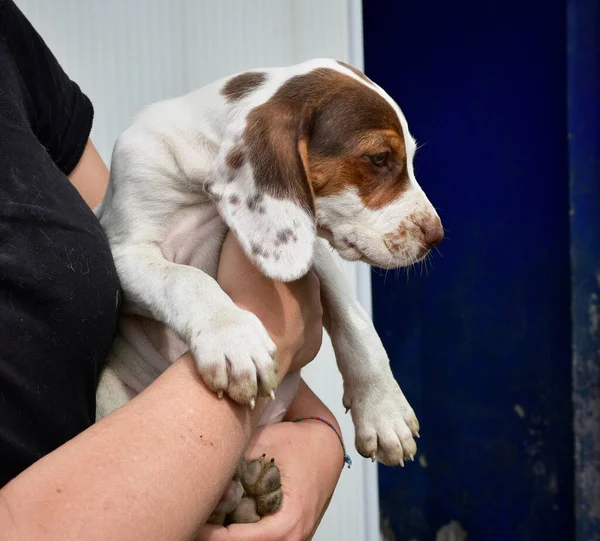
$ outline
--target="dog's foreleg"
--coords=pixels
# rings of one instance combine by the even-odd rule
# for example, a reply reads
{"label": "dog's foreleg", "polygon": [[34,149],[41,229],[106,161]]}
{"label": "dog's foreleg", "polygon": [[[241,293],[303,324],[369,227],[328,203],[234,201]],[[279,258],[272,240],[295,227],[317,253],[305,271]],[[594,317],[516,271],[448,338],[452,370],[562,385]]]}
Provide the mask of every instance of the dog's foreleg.
{"label": "dog's foreleg", "polygon": [[195,267],[173,263],[164,258],[159,248],[154,243],[122,247],[113,245],[113,255],[127,305],[132,311],[149,314],[169,327],[189,346],[203,380],[212,390],[220,395],[226,393],[237,402],[254,406],[257,394],[268,396],[277,388],[277,364],[275,358],[276,348],[261,322],[255,315],[236,306],[220,287],[214,279]]}
{"label": "dog's foreleg", "polygon": [[413,411],[392,374],[387,354],[371,320],[355,298],[338,264],[325,241],[319,239],[316,250],[315,271],[320,279],[326,327],[332,341],[337,363],[344,380],[343,405],[351,411],[356,431],[356,447],[360,454],[391,466],[402,464],[405,459],[413,459],[417,446],[412,436],[418,435],[419,424]]}

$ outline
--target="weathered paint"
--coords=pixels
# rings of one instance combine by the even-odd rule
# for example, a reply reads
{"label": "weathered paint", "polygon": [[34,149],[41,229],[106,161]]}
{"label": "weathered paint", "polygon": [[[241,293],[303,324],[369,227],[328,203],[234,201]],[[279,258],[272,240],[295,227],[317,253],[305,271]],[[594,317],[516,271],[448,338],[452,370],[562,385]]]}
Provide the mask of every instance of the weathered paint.
{"label": "weathered paint", "polygon": [[599,324],[600,300],[600,160],[600,2],[596,0],[568,0],[568,121],[569,125],[571,253],[573,338],[573,389],[575,445],[575,504],[577,541],[600,541],[600,333]]}
{"label": "weathered paint", "polygon": [[443,218],[447,236],[427,275],[412,271],[408,285],[404,274],[396,281],[393,273],[373,273],[374,319],[391,356],[393,369],[419,416],[422,430],[417,460],[402,469],[379,468],[381,508],[399,540],[431,541],[442,526],[455,519],[473,541],[570,541],[574,540],[573,431],[571,388],[571,344],[566,53],[566,3],[555,0],[418,1],[364,0],[366,72],[398,100],[419,143],[425,144],[416,157],[416,176]]}

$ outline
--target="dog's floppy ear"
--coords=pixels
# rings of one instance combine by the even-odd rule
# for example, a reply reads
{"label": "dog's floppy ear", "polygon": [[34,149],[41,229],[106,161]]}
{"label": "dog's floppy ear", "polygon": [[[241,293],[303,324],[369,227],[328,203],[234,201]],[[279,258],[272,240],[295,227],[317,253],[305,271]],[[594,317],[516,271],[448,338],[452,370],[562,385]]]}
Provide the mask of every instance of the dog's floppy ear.
{"label": "dog's floppy ear", "polygon": [[313,115],[309,107],[294,107],[284,102],[269,101],[250,110],[245,120],[242,138],[239,130],[228,137],[220,150],[207,189],[215,201],[220,214],[234,233],[247,255],[268,277],[282,281],[291,281],[303,276],[311,267],[316,234],[314,199],[309,179],[307,150]]}

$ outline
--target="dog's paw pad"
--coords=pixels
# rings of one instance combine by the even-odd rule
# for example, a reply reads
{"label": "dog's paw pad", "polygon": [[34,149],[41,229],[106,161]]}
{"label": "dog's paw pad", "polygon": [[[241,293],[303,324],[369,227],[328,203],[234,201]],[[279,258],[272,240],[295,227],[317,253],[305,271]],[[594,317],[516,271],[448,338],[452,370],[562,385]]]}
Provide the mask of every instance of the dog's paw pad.
{"label": "dog's paw pad", "polygon": [[261,517],[276,513],[280,508],[283,498],[280,473],[273,458],[268,461],[264,455],[247,463],[240,473],[240,478],[244,491],[244,496],[235,510],[229,514],[228,518],[231,522],[238,523],[257,522]]}
{"label": "dog's paw pad", "polygon": [[244,494],[244,489],[240,480],[236,477],[231,481],[220,500],[207,521],[208,523],[217,524],[222,524],[226,521],[226,516],[234,511],[238,508]]}
{"label": "dog's paw pad", "polygon": [[213,512],[214,514],[227,515],[237,508],[244,494],[244,489],[242,483],[237,479],[233,479],[230,483],[217,506]]}
{"label": "dog's paw pad", "polygon": [[257,514],[256,503],[254,499],[250,497],[243,497],[237,507],[228,517],[230,523],[254,523],[259,521],[261,517]]}

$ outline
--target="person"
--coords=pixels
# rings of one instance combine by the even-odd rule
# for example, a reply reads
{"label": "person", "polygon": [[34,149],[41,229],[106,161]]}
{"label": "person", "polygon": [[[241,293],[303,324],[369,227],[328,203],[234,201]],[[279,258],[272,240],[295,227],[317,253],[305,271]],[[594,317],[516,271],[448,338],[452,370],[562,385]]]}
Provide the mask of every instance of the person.
{"label": "person", "polygon": [[[106,238],[91,209],[101,201],[108,182],[108,171],[89,138],[93,117],[92,104],[75,82],[69,79],[34,28],[11,0],[0,0],[0,526],[3,540],[185,540],[197,538],[205,541],[303,539],[311,538],[331,498],[343,465],[341,446],[334,430],[319,421],[287,422],[255,429],[264,401],[253,411],[217,397],[204,386],[188,353],[184,355],[133,401],[94,424],[96,382],[117,327],[121,304],[119,284]],[[281,377],[311,361],[321,345],[322,319],[318,280],[311,272],[294,284],[273,283],[254,269],[233,237],[228,235],[221,255],[218,282],[238,305],[257,314],[277,345]],[[227,484],[246,447],[249,458],[266,452],[276,457],[283,476],[284,502],[279,512],[254,524],[225,527],[203,525]],[[303,382],[290,412],[291,417],[321,416],[338,426],[331,413]]]}

